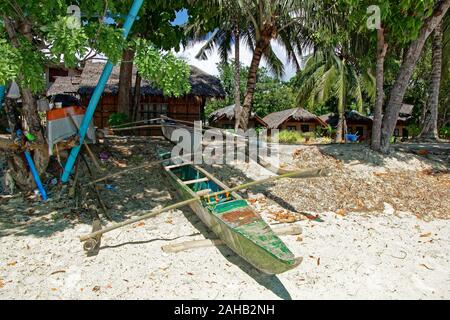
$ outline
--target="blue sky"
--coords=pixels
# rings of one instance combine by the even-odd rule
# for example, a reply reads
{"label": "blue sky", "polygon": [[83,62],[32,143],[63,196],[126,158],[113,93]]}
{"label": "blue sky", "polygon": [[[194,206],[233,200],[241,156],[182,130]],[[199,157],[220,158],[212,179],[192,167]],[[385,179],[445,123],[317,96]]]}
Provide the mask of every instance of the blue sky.
{"label": "blue sky", "polygon": [[176,13],[176,17],[174,21],[172,21],[172,24],[175,25],[180,25],[186,23],[188,19],[188,14],[186,9],[182,9],[184,10],[179,11]]}

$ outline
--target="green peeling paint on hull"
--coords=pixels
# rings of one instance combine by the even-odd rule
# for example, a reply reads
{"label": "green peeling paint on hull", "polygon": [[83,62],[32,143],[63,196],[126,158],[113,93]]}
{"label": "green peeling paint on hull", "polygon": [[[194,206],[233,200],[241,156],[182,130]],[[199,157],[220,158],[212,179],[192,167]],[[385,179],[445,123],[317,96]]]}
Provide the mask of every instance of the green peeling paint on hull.
{"label": "green peeling paint on hull", "polygon": [[[296,258],[293,254],[262,218],[236,193],[231,193],[228,198],[222,196],[220,204],[216,204],[214,198],[209,201],[197,201],[190,204],[191,208],[204,223],[232,250],[256,268],[267,274],[278,274],[294,268],[301,263],[301,258]],[[177,168],[167,169],[168,162],[163,166],[172,183],[183,199],[189,199],[195,196],[195,192],[200,190],[209,189],[213,192],[226,189],[225,185],[203,169],[197,166],[187,164]],[[206,177],[210,180],[187,185],[182,182]]]}

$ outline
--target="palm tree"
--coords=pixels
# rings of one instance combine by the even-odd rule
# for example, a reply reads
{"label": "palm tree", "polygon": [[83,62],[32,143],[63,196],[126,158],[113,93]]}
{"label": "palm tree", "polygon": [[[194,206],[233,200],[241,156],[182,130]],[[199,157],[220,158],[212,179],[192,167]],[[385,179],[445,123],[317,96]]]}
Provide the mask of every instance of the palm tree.
{"label": "palm tree", "polygon": [[419,139],[430,140],[438,140],[438,128],[437,126],[440,86],[442,75],[442,55],[443,33],[442,23],[440,23],[433,32],[434,33],[432,41],[432,67],[428,99],[426,106],[424,122],[422,130],[419,136]]}
{"label": "palm tree", "polygon": [[193,22],[187,27],[186,34],[195,41],[203,40],[205,32],[209,38],[201,48],[195,57],[198,59],[206,60],[209,54],[217,48],[222,62],[227,64],[229,55],[232,50],[232,45],[234,44],[235,83],[234,93],[235,107],[235,128],[237,131],[241,112],[240,81],[240,70],[241,66],[240,59],[240,49],[241,31],[247,29],[246,21],[242,19],[238,0],[219,0],[210,2],[211,10],[216,13],[213,18],[215,21],[214,25],[218,26],[211,34],[207,30],[203,29],[200,21]]}
{"label": "palm tree", "polygon": [[[301,36],[306,29],[305,24],[306,18],[305,11],[313,12],[312,5],[318,6],[314,1],[296,0],[277,1],[255,0],[217,0],[212,2],[218,6],[216,28],[199,53],[198,57],[206,57],[206,53],[217,47],[222,61],[227,60],[233,41],[233,31],[239,26],[239,36],[253,53],[248,76],[245,95],[242,108],[242,112],[239,118],[239,125],[243,130],[247,129],[256,84],[257,74],[261,59],[265,59],[268,68],[275,76],[280,77],[284,72],[283,64],[274,52],[272,46],[273,39],[283,46],[287,53],[288,59],[299,70],[300,64],[296,55],[302,53],[302,47],[312,42]],[[239,23],[235,24],[238,19]],[[235,39],[234,43],[238,43]],[[238,59],[234,60],[238,63]]]}
{"label": "palm tree", "polygon": [[284,1],[244,0],[240,0],[240,9],[244,18],[249,23],[249,28],[244,31],[244,35],[253,53],[248,76],[245,95],[241,115],[239,120],[240,126],[243,130],[247,129],[256,84],[257,72],[258,68],[263,57],[267,62],[269,68],[275,75],[280,76],[284,73],[283,65],[274,52],[272,46],[272,40],[275,40],[285,48],[289,59],[299,70],[300,66],[296,54],[301,54],[303,46],[307,43],[306,38],[302,36],[302,32],[305,28],[305,12],[311,12],[308,7],[313,1],[288,0]]}
{"label": "palm tree", "polygon": [[355,100],[358,112],[363,112],[363,91],[372,99],[375,97],[375,83],[373,75],[367,70],[360,71],[355,64],[350,61],[350,58],[346,57],[331,49],[316,52],[308,57],[303,71],[302,71],[298,80],[299,85],[298,101],[300,105],[304,105],[311,106],[325,102],[332,97],[336,97],[338,101],[337,110],[339,120],[336,133],[336,142],[341,142],[343,137],[344,127],[344,116],[349,100]]}

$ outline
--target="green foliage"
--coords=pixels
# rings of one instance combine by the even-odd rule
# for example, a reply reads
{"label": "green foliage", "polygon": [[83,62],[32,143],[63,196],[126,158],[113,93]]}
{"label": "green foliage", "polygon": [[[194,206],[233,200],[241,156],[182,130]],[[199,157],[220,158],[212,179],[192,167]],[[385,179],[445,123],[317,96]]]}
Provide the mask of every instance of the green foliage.
{"label": "green foliage", "polygon": [[21,81],[17,84],[22,87],[29,88],[32,92],[37,93],[45,90],[45,80],[44,76],[45,72],[44,68],[45,62],[45,58],[41,51],[36,51],[32,45],[26,40],[22,38],[20,42],[21,47],[20,54],[20,60],[16,63],[20,66],[19,73],[22,77]]}
{"label": "green foliage", "polygon": [[70,21],[72,17],[65,16],[56,17],[56,20],[46,28],[47,32],[48,41],[52,43],[50,50],[56,57],[63,55],[64,57],[64,61],[67,66],[72,68],[76,66],[78,62],[78,57],[83,56],[87,51],[87,44],[88,36],[87,36],[84,28],[75,28],[71,27]]}
{"label": "green foliage", "polygon": [[446,139],[450,139],[450,124],[446,124],[446,125],[441,127],[439,130],[439,136],[442,138]]}
{"label": "green foliage", "polygon": [[86,27],[86,33],[90,39],[89,46],[94,49],[108,57],[111,62],[115,64],[120,60],[124,46],[124,40],[121,28],[116,27],[102,23],[93,23]]}
{"label": "green foliage", "polygon": [[130,122],[130,120],[126,114],[122,113],[114,113],[109,116],[108,123],[110,127],[116,127],[124,124]]}
{"label": "green foliage", "polygon": [[304,142],[305,139],[301,133],[297,131],[283,130],[282,130],[277,135],[279,143],[291,144],[300,143]]}
{"label": "green foliage", "polygon": [[16,78],[19,71],[19,67],[18,62],[20,59],[19,51],[14,48],[5,40],[0,38],[0,85],[6,85],[8,81]]}
{"label": "green foliage", "polygon": [[[121,27],[132,4],[133,0],[119,1],[97,0],[71,1],[67,0],[43,1],[31,0],[23,1],[14,1],[14,7],[9,0],[0,2],[0,12],[19,24],[28,24],[32,35],[25,40],[17,27],[17,37],[20,41],[20,47],[15,49],[2,39],[0,44],[0,82],[5,83],[16,78],[19,73],[24,75],[24,81],[20,84],[31,89],[36,93],[44,91],[44,70],[46,65],[58,64],[63,60],[66,67],[78,67],[82,58],[89,52],[90,56],[101,53],[115,64],[120,60],[124,44]],[[171,21],[174,20],[176,11],[185,8],[193,8],[198,4],[179,0],[169,1],[155,0],[144,2],[130,35],[132,39],[142,37],[151,42],[154,47],[168,50],[174,47],[178,48],[183,36],[182,29],[178,26],[172,26]],[[177,96],[189,90],[189,85],[186,79],[189,75],[188,67],[170,53],[156,59],[153,55],[153,61],[161,61],[157,64],[158,72],[150,70],[149,60],[140,56],[141,60],[142,72],[149,76],[155,76],[155,79],[150,78],[168,94]],[[67,7],[72,4],[79,5],[82,13],[81,25],[74,27],[74,19],[67,14]],[[9,38],[0,22],[0,39]],[[103,21],[104,16],[114,18],[115,24],[109,25]],[[141,54],[147,53],[146,49],[142,47]]]}
{"label": "green foliage", "polygon": [[178,97],[183,95],[190,91],[191,87],[189,82],[190,68],[184,61],[175,57],[172,52],[164,53],[154,47],[150,42],[143,39],[136,40],[136,50],[135,63],[143,78],[148,80],[163,91],[164,95]]}
{"label": "green foliage", "polygon": [[397,1],[375,0],[339,0],[343,9],[351,13],[348,17],[349,25],[360,32],[366,31],[371,32],[374,37],[376,32],[367,30],[366,23],[370,15],[367,12],[367,8],[371,5],[375,5],[379,6],[381,13],[381,21],[383,26],[387,31],[387,40],[391,45],[395,43],[406,44],[416,39],[425,18],[430,17],[435,4],[435,0],[401,0]]}
{"label": "green foliage", "polygon": [[[296,107],[296,95],[291,82],[283,82],[271,76],[266,68],[259,68],[257,75],[257,80],[252,107],[252,111],[257,113],[261,118],[270,113]],[[223,107],[234,104],[234,89],[235,85],[234,68],[234,59],[227,63],[218,63],[219,77],[226,93],[226,98],[222,100],[210,99],[205,106],[205,112],[207,116],[214,111]],[[241,103],[243,102],[248,74],[249,67],[241,65],[240,81]]]}
{"label": "green foliage", "polygon": [[364,112],[364,109],[368,109],[368,100],[373,101],[374,88],[374,80],[367,70],[361,70],[356,66],[345,59],[340,57],[334,50],[320,50],[315,54],[310,56],[307,61],[304,69],[293,83],[297,86],[298,98],[298,104],[308,107],[307,109],[314,111],[315,107],[325,105],[331,98],[335,98],[336,105],[333,109],[339,112],[343,112],[349,109],[356,109],[360,112]]}
{"label": "green foliage", "polygon": [[407,126],[408,134],[413,137],[417,137],[420,134],[421,130],[421,129],[417,124],[413,123],[414,124],[410,124]]}

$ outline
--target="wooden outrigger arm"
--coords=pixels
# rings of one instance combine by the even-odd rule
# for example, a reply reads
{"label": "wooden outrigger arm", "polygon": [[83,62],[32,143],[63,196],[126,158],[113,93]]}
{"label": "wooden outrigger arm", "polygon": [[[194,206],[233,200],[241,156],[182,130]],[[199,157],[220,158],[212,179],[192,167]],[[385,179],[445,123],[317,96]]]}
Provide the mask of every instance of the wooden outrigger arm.
{"label": "wooden outrigger arm", "polygon": [[295,171],[284,174],[250,182],[243,184],[217,192],[209,193],[205,195],[200,195],[187,200],[170,205],[158,210],[153,210],[150,212],[141,216],[130,219],[129,220],[114,224],[101,230],[96,231],[85,235],[80,236],[80,241],[94,240],[98,236],[111,231],[137,222],[143,220],[154,217],[164,212],[185,206],[193,202],[203,199],[218,196],[218,195],[231,193],[239,190],[246,189],[253,186],[262,184],[286,178],[308,178],[328,176],[331,172],[325,168],[321,168],[319,169],[310,169]]}

